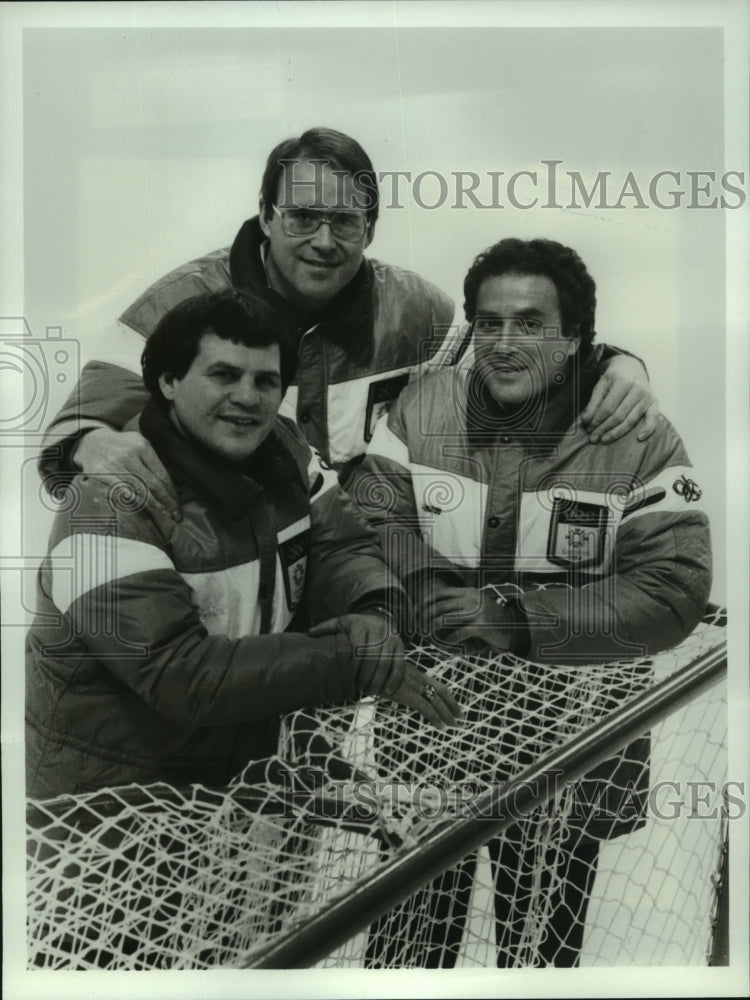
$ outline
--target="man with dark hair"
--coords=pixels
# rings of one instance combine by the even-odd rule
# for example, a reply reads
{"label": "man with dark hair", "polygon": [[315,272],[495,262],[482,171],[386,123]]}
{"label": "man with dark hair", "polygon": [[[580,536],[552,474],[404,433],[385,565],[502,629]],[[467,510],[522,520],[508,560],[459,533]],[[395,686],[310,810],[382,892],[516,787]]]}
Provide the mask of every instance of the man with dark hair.
{"label": "man with dark hair", "polygon": [[[695,492],[688,504],[672,482],[690,473],[689,459],[674,429],[660,416],[655,436],[641,443],[631,431],[612,446],[593,445],[580,428],[580,416],[595,384],[600,347],[594,344],[595,284],[576,252],[553,241],[507,239],[478,257],[465,279],[465,300],[473,334],[473,362],[430,374],[405,393],[375,434],[352,490],[355,500],[366,495],[362,484],[384,474],[399,489],[398,498],[418,517],[431,541],[421,543],[422,565],[395,566],[401,578],[413,584],[437,557],[460,558],[464,568],[452,566],[434,576],[432,592],[417,591],[429,631],[439,627],[444,615],[465,614],[462,636],[477,635],[494,646],[540,655],[547,643],[563,639],[569,657],[619,655],[631,647],[650,652],[676,644],[700,619],[710,583],[708,525]],[[421,504],[421,494],[430,488],[430,476],[411,477],[414,466],[459,476],[467,503],[436,515]],[[538,580],[574,582],[573,591],[553,589],[526,592],[522,601],[497,602],[497,593],[466,586],[470,577],[521,587]],[[590,505],[573,520],[571,503],[555,495],[555,478],[563,480]],[[391,530],[397,513],[364,506],[369,519]],[[661,580],[665,543],[669,542],[669,579]],[[587,586],[585,607],[573,599],[576,588]],[[574,522],[586,537],[566,540]],[[628,481],[628,490],[612,491],[610,482]],[[586,617],[571,621],[574,609]],[[481,566],[491,557],[491,572]]]}
{"label": "man with dark hair", "polygon": [[181,504],[182,518],[178,523],[147,506],[139,486],[123,497],[121,473],[106,481],[79,475],[69,482],[66,509],[57,515],[39,576],[38,611],[27,642],[27,794],[35,799],[136,782],[225,784],[249,762],[276,752],[280,713],[377,694],[415,709],[437,727],[452,723],[460,711],[447,688],[407,663],[391,617],[403,601],[401,587],[386,569],[376,539],[337,482],[290,420],[276,415],[294,360],[275,313],[267,304],[227,291],[184,300],[161,319],[143,352],[142,367],[149,399],[133,422],[168,471]]}
{"label": "man with dark hair", "polygon": [[[465,279],[465,309],[473,331],[473,357],[457,367],[428,374],[405,390],[378,427],[349,492],[381,535],[389,563],[419,610],[421,634],[452,643],[477,642],[539,662],[574,664],[650,654],[677,644],[696,626],[705,611],[711,584],[710,530],[686,451],[673,427],[661,416],[651,438],[641,442],[632,430],[613,445],[592,444],[579,420],[595,385],[599,347],[594,343],[595,283],[574,250],[553,241],[505,239],[478,256]],[[564,892],[550,901],[550,916],[538,951],[542,964],[577,965],[599,844],[574,827],[555,861]],[[507,872],[532,872],[517,825],[489,848],[495,870],[498,965],[514,965],[534,887]],[[414,926],[405,934],[415,941],[410,964],[432,964],[445,948],[442,964],[455,962],[470,888],[471,864],[446,874],[427,896],[425,925],[437,928],[429,941]],[[645,738],[596,771],[598,783],[611,783],[616,769],[623,785],[625,760],[636,761],[636,783],[642,785],[649,744]],[[371,940],[370,964],[388,964],[388,917]],[[626,831],[621,821],[600,832],[605,838]]]}
{"label": "man with dark hair", "polygon": [[[270,285],[302,313],[314,311],[318,301],[323,308],[354,278],[361,265],[363,248],[371,242],[379,212],[377,177],[369,157],[354,139],[334,130],[318,128],[282,142],[269,155],[261,183],[259,224],[262,232],[269,240],[265,263]],[[433,286],[425,284],[426,299],[434,297],[435,321],[450,323],[453,309],[447,299]],[[326,229],[317,220],[339,199],[356,210],[337,213]],[[300,237],[316,237],[311,247],[293,242]],[[365,348],[370,338],[364,338],[364,343],[351,343],[351,349]],[[338,258],[328,251],[337,241],[340,252]],[[325,268],[312,266],[323,259],[331,265]],[[299,266],[292,250],[300,247]],[[421,290],[418,282],[412,290],[406,285],[404,292]]]}
{"label": "man with dark hair", "polygon": [[[377,179],[368,155],[354,139],[330,128],[312,128],[299,137],[281,142],[269,155],[261,186],[259,215],[243,223],[232,246],[191,261],[153,284],[119,319],[119,336],[113,332],[111,357],[88,363],[72,396],[50,426],[41,461],[42,474],[80,470],[92,474],[122,471],[138,475],[164,509],[176,510],[175,495],[165,468],[139,432],[119,433],[145,402],[137,365],[143,339],[150,336],[162,315],[182,299],[203,292],[234,288],[259,296],[288,320],[297,357],[296,374],[282,404],[282,414],[293,418],[327,464],[338,471],[344,486],[364,452],[376,422],[425,360],[437,354],[449,362],[451,351],[442,344],[453,318],[453,305],[442,291],[416,274],[363,256],[372,241],[379,208]],[[586,414],[591,430],[610,440],[641,420],[640,431],[646,437],[653,429],[657,409],[644,369],[636,359],[609,351],[599,358],[600,381]]]}
{"label": "man with dark hair", "polygon": [[574,250],[544,239],[525,241],[515,238],[507,238],[477,256],[464,281],[464,310],[467,317],[477,317],[477,297],[484,279],[501,276],[507,273],[546,276],[552,280],[557,290],[562,330],[574,332],[580,343],[580,350],[586,354],[591,348],[595,333],[596,287],[582,260]]}

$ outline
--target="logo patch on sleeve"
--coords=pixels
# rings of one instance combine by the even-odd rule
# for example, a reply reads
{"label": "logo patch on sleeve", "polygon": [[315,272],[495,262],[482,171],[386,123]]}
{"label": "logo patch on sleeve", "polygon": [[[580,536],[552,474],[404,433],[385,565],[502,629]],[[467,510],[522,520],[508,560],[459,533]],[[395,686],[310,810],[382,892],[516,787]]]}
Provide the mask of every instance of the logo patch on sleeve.
{"label": "logo patch on sleeve", "polygon": [[547,557],[550,562],[563,566],[580,568],[601,565],[605,556],[607,535],[612,523],[612,513],[608,507],[588,502],[557,497],[553,502],[547,548]]}
{"label": "logo patch on sleeve", "polygon": [[284,583],[288,611],[295,611],[299,606],[304,590],[306,571],[306,562],[309,545],[310,530],[308,529],[280,543],[278,549]]}
{"label": "logo patch on sleeve", "polygon": [[367,400],[364,433],[364,438],[367,443],[371,440],[377,422],[388,410],[408,382],[410,375],[406,372],[370,383]]}
{"label": "logo patch on sleeve", "polygon": [[672,489],[688,503],[692,501],[698,502],[702,496],[702,490],[695,481],[683,475],[674,481]]}

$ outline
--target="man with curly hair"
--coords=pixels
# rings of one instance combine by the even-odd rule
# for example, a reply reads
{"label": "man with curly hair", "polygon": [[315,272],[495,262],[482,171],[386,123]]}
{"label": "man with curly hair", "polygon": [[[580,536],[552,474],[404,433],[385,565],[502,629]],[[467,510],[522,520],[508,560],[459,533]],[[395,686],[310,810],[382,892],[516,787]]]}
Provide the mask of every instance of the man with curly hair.
{"label": "man with curly hair", "polygon": [[[375,433],[350,492],[382,537],[390,565],[404,584],[418,613],[420,635],[440,641],[480,643],[494,651],[509,651],[532,661],[563,666],[648,655],[677,644],[697,625],[705,610],[711,586],[710,531],[688,455],[674,428],[661,416],[653,436],[642,442],[632,430],[610,446],[590,442],[580,420],[594,387],[601,347],[595,343],[595,283],[576,251],[550,240],[504,239],[477,257],[464,280],[465,312],[473,333],[473,357],[452,369],[431,373],[403,392]],[[549,900],[549,917],[540,937],[539,964],[577,965],[600,839],[624,832],[630,825],[617,817],[592,837],[593,826],[572,827],[555,860],[560,892]],[[498,966],[516,964],[529,906],[539,887],[528,881],[533,870],[518,823],[489,847],[495,872]],[[453,964],[460,941],[473,866],[448,872],[426,897],[430,932],[412,927],[401,935],[411,940],[410,965]],[[648,742],[646,737],[598,769],[595,778],[606,788],[633,780],[641,793],[647,772]],[[371,940],[370,964],[389,965],[387,917]]]}

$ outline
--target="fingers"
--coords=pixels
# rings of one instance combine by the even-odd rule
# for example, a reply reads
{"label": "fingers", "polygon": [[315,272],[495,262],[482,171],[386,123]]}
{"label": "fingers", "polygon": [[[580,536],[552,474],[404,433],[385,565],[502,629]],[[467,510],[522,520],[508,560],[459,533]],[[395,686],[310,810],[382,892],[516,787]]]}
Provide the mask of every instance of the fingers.
{"label": "fingers", "polygon": [[144,439],[140,452],[140,458],[143,471],[142,476],[150,494],[157,503],[166,510],[179,513],[179,501],[170,477],[166,469],[151,445]]}
{"label": "fingers", "polygon": [[405,669],[405,651],[400,637],[388,635],[389,623],[382,619],[357,616],[358,620],[354,624],[349,634],[358,668],[360,689],[367,693],[390,698],[402,682]]}
{"label": "fingers", "polygon": [[[582,415],[582,421],[588,428],[593,438],[595,433],[599,439],[609,426],[613,426],[621,421],[623,416],[631,410],[632,400],[638,395],[632,383],[616,380],[605,374],[600,379],[595,388],[588,405]],[[625,402],[632,391],[633,396],[630,402]]]}
{"label": "fingers", "polygon": [[647,409],[637,436],[637,440],[642,441],[647,440],[654,432],[658,424],[659,408],[658,403],[655,399]]}
{"label": "fingers", "polygon": [[343,631],[340,623],[339,618],[333,618],[320,622],[308,629],[308,635],[312,637],[319,637],[334,634]]}
{"label": "fingers", "polygon": [[[638,440],[646,440],[656,429],[658,417],[658,403],[645,377],[645,372],[640,363],[632,364],[632,360],[620,358],[614,361],[610,370],[604,373],[595,386],[588,404],[581,415],[582,424],[588,429],[591,442],[612,443],[642,422],[638,430]],[[615,369],[615,362],[620,363],[620,369]]]}
{"label": "fingers", "polygon": [[460,707],[450,691],[443,683],[426,675],[411,664],[407,664],[403,683],[394,696],[394,700],[418,712],[428,721],[439,728],[456,725],[463,716]]}
{"label": "fingers", "polygon": [[109,483],[113,477],[122,476],[125,483],[129,477],[135,477],[145,490],[145,502],[153,508],[160,508],[170,516],[179,519],[179,500],[169,475],[150,443],[138,432],[119,432],[106,428],[100,428],[85,434],[76,450],[75,460],[85,474],[94,478],[106,475]]}
{"label": "fingers", "polygon": [[427,635],[440,627],[440,619],[442,614],[435,602],[424,602],[420,609],[420,620],[422,631]]}
{"label": "fingers", "polygon": [[[171,498],[160,481],[136,455],[128,455],[127,460],[127,466],[120,462],[118,472],[111,473],[106,481],[111,485],[112,479],[121,474],[124,483],[130,482],[134,479],[138,482],[137,491],[151,511],[167,517],[170,521],[181,519],[178,501]],[[100,470],[99,477],[103,474]]]}
{"label": "fingers", "polygon": [[90,430],[83,435],[75,447],[74,456],[74,464],[86,475],[93,476],[98,471],[111,471],[100,467],[102,457],[108,455],[110,447],[117,447],[118,439],[118,432],[106,427],[101,427]]}
{"label": "fingers", "polygon": [[360,659],[360,677],[366,677],[366,685],[362,687],[366,693],[376,695],[383,698],[391,699],[400,687],[403,682],[406,670],[406,663],[403,648],[397,648],[393,645],[388,644],[383,647],[378,655],[366,655]]}
{"label": "fingers", "polygon": [[604,443],[610,443],[616,440],[637,425],[654,401],[653,396],[649,393],[645,394],[634,388],[624,398],[619,405],[608,418],[602,421],[591,436],[592,441],[600,439]]}
{"label": "fingers", "polygon": [[595,426],[595,417],[599,408],[608,392],[610,387],[610,382],[606,374],[599,379],[594,387],[587,405],[581,414],[581,420],[584,426]]}
{"label": "fingers", "polygon": [[459,719],[463,715],[461,707],[448,686],[443,683],[433,679],[431,682],[441,695],[442,703],[449,711],[453,719]]}
{"label": "fingers", "polygon": [[449,592],[442,592],[426,600],[423,605],[428,614],[434,617],[437,614],[441,614],[450,609],[459,609],[465,602],[465,596],[462,589],[457,588]]}
{"label": "fingers", "polygon": [[391,622],[378,615],[348,614],[319,623],[308,630],[308,636],[319,637],[340,632],[345,633],[352,647],[353,658],[357,672],[357,686],[362,693],[390,698],[402,683],[405,669],[405,652],[401,638],[390,634]]}
{"label": "fingers", "polygon": [[427,632],[457,624],[455,621],[445,622],[446,616],[465,618],[477,613],[481,607],[481,600],[477,592],[472,588],[453,588],[443,590],[434,595],[430,595],[423,602],[421,607],[423,627]]}

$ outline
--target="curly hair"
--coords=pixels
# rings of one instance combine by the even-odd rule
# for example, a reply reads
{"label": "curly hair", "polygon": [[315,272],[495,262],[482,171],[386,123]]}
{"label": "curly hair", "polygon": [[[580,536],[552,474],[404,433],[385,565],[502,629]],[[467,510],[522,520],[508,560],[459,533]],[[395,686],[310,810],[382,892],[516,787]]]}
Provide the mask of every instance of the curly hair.
{"label": "curly hair", "polygon": [[368,155],[356,140],[345,134],[330,128],[316,127],[307,130],[300,137],[290,138],[279,143],[268,156],[261,183],[260,195],[265,219],[272,217],[272,206],[277,199],[279,183],[286,162],[312,159],[324,161],[331,168],[349,173],[353,178],[357,200],[365,210],[372,231],[378,216],[379,204],[379,193],[376,173]]}
{"label": "curly hair", "polygon": [[527,241],[516,238],[508,238],[498,242],[476,257],[464,280],[464,308],[467,321],[475,318],[476,302],[480,286],[487,278],[507,274],[548,276],[557,288],[564,337],[580,337],[582,349],[588,349],[595,336],[596,285],[578,254],[572,249],[554,241],[539,238]]}
{"label": "curly hair", "polygon": [[146,387],[160,405],[167,406],[158,383],[160,376],[168,372],[180,380],[186,375],[199,351],[202,338],[208,331],[223,339],[250,347],[265,347],[278,343],[280,355],[280,370],[282,390],[286,390],[294,375],[297,360],[289,330],[280,315],[263,301],[233,289],[220,292],[196,295],[180,302],[164,315],[147,341],[141,357],[142,376]]}

